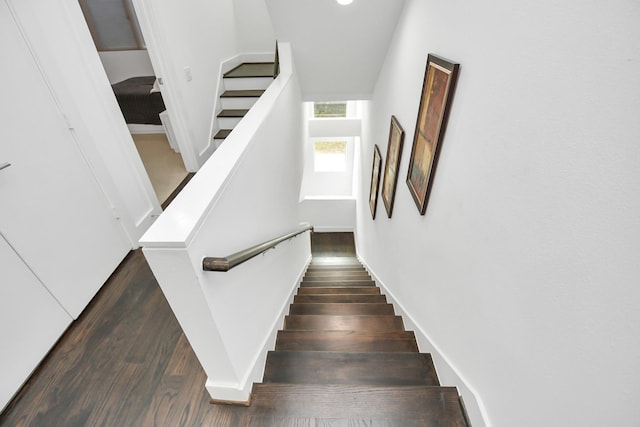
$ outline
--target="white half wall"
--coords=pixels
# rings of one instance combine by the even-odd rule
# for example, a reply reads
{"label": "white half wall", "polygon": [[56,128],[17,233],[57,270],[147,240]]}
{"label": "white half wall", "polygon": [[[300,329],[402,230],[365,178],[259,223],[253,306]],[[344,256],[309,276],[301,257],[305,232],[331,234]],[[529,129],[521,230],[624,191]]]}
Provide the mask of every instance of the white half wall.
{"label": "white half wall", "polygon": [[293,73],[289,46],[280,44],[282,67],[280,76],[274,81],[228,138],[156,221],[143,238],[144,252],[158,281],[208,376],[207,388],[214,400],[248,401],[252,383],[261,380],[266,350],[272,348],[277,330],[281,327],[283,314],[310,258],[309,232],[301,235],[224,273],[202,271],[203,257],[224,257],[252,246],[294,231],[299,228],[298,199],[302,168],[298,161],[301,155],[302,105],[298,83]]}
{"label": "white half wall", "polygon": [[[635,426],[638,422],[640,339],[640,301],[638,257],[640,253],[640,143],[640,83],[640,5],[634,0],[556,2],[548,0],[518,4],[505,0],[464,3],[439,0],[407,0],[372,98],[363,116],[362,171],[357,190],[357,251],[411,319],[437,351],[437,370],[455,373],[474,426]],[[421,217],[405,183],[428,52],[461,62],[459,80],[426,214]],[[369,188],[368,164],[375,143],[385,154],[391,114],[396,116],[406,131],[393,217],[378,216],[373,222],[367,204]]]}

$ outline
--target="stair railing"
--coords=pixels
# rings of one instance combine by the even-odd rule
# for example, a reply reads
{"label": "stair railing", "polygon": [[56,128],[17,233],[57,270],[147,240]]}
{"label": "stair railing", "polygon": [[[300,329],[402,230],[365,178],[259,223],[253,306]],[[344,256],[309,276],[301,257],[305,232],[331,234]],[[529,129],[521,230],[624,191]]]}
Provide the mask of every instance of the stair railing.
{"label": "stair railing", "polygon": [[309,224],[305,224],[302,228],[287,234],[275,238],[224,257],[204,257],[202,263],[202,267],[204,271],[228,271],[234,267],[247,261],[269,250],[274,248],[279,244],[307,231],[313,232],[313,226]]}

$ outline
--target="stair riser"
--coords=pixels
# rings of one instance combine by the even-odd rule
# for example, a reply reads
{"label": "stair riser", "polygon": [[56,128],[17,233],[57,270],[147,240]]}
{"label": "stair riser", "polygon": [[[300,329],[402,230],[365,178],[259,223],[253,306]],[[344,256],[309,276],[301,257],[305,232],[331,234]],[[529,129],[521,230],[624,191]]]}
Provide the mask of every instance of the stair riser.
{"label": "stair riser", "polygon": [[[329,351],[352,352],[401,352],[406,353],[418,351],[415,341],[407,340],[376,339],[372,341],[355,341],[351,338],[322,340],[314,339],[305,339],[299,338],[290,340],[278,337],[275,348],[278,351]],[[301,331],[284,331],[287,332],[303,332]]]}
{"label": "stair riser", "polygon": [[376,287],[370,286],[366,286],[364,287],[306,287],[298,289],[298,295],[342,295],[346,294],[367,295],[380,295],[380,289]]}
{"label": "stair riser", "polygon": [[343,271],[319,271],[307,271],[305,276],[312,277],[338,277],[343,276],[347,277],[356,276],[369,276],[368,272],[362,270],[358,271],[353,271],[349,270]]}
{"label": "stair riser", "polygon": [[246,90],[261,89],[265,89],[273,82],[273,78],[265,77],[254,77],[250,78],[223,78],[224,88],[227,90]]}
{"label": "stair riser", "polygon": [[356,273],[358,274],[344,275],[341,274],[337,275],[322,275],[306,274],[302,280],[306,282],[323,281],[336,281],[359,280],[368,281],[372,280],[368,274],[364,273]]}
{"label": "stair riser", "polygon": [[233,129],[239,123],[242,118],[243,117],[218,117],[217,119],[219,128],[222,129]]}
{"label": "stair riser", "polygon": [[254,105],[258,98],[246,97],[241,98],[220,98],[222,109],[250,109]]}
{"label": "stair riser", "polygon": [[404,325],[400,316],[371,316],[367,315],[351,316],[323,315],[285,315],[284,330],[291,330],[350,331],[369,331],[373,330],[381,332],[404,331]]}
{"label": "stair riser", "polygon": [[296,315],[395,315],[393,305],[389,304],[371,304],[349,303],[339,303],[317,304],[292,304],[289,310],[289,314]]}
{"label": "stair riser", "polygon": [[387,302],[385,295],[354,295],[346,294],[344,295],[296,295],[294,298],[294,303],[306,304],[313,303],[325,304],[328,303],[358,303],[381,304],[386,304]]}
{"label": "stair riser", "polygon": [[280,330],[278,332],[275,349],[279,351],[315,351],[370,352],[394,352],[419,353],[414,333],[409,331],[380,332],[374,331],[300,331]]}
{"label": "stair riser", "polygon": [[366,272],[365,268],[355,266],[353,267],[325,267],[313,266],[309,266],[307,270],[308,273],[333,272]]}
{"label": "stair riser", "polygon": [[371,281],[358,281],[355,280],[351,281],[314,281],[306,282],[308,281],[303,281],[300,286],[301,288],[314,287],[375,287],[375,282]]}

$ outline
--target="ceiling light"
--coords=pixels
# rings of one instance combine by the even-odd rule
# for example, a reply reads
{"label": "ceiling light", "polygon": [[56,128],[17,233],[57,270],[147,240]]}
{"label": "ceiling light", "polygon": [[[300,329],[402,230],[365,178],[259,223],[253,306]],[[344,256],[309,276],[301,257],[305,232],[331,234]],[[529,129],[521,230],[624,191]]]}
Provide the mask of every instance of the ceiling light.
{"label": "ceiling light", "polygon": [[343,5],[348,5],[352,3],[354,1],[352,0],[336,0],[338,4]]}

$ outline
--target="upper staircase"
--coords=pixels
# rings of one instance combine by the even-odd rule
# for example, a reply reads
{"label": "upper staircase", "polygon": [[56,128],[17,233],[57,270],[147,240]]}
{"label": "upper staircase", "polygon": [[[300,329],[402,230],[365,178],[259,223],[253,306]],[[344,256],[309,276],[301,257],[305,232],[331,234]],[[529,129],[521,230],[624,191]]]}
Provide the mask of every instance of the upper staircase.
{"label": "upper staircase", "polygon": [[216,115],[217,130],[213,138],[217,148],[222,143],[263,93],[274,79],[275,62],[260,62],[258,63],[243,63],[223,74],[223,80],[224,90],[220,96],[219,104],[223,107]]}
{"label": "upper staircase", "polygon": [[254,425],[405,426],[469,426],[456,387],[441,387],[430,354],[419,353],[414,333],[405,330],[402,318],[395,315],[394,309],[355,256],[319,256],[314,252],[313,261],[309,266],[284,323],[284,328],[278,332],[275,350],[268,353],[263,382],[254,384],[251,405],[247,410],[247,424]]}

